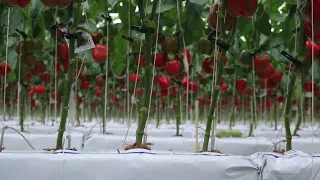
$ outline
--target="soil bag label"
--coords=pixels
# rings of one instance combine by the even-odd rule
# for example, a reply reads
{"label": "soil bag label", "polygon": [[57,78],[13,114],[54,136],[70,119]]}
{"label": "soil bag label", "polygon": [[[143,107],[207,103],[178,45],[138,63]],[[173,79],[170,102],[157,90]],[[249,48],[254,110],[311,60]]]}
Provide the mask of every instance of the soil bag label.
{"label": "soil bag label", "polygon": [[[91,36],[92,35],[86,32],[87,31],[80,30],[76,32],[80,34],[80,37],[76,40],[75,45],[75,53],[79,53],[93,48],[95,47],[95,45]],[[60,29],[63,33],[67,33],[68,31],[68,29],[66,28],[62,28]],[[69,40],[65,38],[66,41],[69,47]]]}

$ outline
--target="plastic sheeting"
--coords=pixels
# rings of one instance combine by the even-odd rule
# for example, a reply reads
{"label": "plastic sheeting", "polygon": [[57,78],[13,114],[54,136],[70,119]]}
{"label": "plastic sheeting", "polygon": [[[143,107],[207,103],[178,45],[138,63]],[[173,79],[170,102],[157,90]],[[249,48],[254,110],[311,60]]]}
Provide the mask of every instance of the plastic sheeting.
{"label": "plastic sheeting", "polygon": [[134,150],[127,152],[123,152],[119,154],[114,153],[96,154],[55,154],[31,153],[27,154],[15,153],[0,153],[0,179],[9,180],[61,180],[65,179],[72,180],[86,180],[90,179],[99,180],[113,179],[122,180],[135,179],[144,180],[181,180],[196,180],[194,179],[209,180],[215,179],[224,180],[259,180],[259,174],[255,166],[249,159],[238,156],[231,156],[211,154],[185,154],[173,155],[170,153],[160,153],[154,152],[150,153],[138,150]]}
{"label": "plastic sheeting", "polygon": [[[57,136],[56,134],[49,135],[33,134],[25,134],[26,133],[23,134],[35,149],[36,150],[41,150],[47,148],[55,148],[56,144]],[[3,145],[6,149],[13,150],[31,150],[31,148],[23,138],[18,134],[5,134],[4,137],[4,141]],[[83,135],[81,134],[70,134],[71,138],[71,148],[81,149],[81,144],[83,139]],[[67,141],[65,137],[64,139],[66,140],[65,144],[67,144]]]}
{"label": "plastic sheeting", "polygon": [[261,179],[264,180],[316,180],[320,179],[320,156],[316,155],[309,154],[299,151],[290,151],[284,154],[286,155],[281,155],[274,153],[257,153],[249,157],[254,163],[261,173]]}
{"label": "plastic sheeting", "polygon": [[[319,137],[306,137],[308,138],[293,137],[292,142],[292,148],[296,150],[302,151],[308,153],[319,153],[320,151],[320,141]],[[285,149],[285,143],[281,143],[280,146],[281,149]],[[279,140],[280,139],[276,139],[272,141],[274,142]]]}
{"label": "plastic sheeting", "polygon": [[[222,152],[227,154],[244,155],[244,156],[253,154],[254,153],[267,151],[273,145],[272,142],[264,138],[216,138],[216,144],[215,149],[219,149]],[[169,150],[187,152],[194,152],[195,146],[195,139],[179,137],[163,138],[152,137],[148,137],[148,141],[154,144],[152,147],[153,150]],[[88,139],[84,144],[84,149],[90,150],[105,149],[123,149],[124,137],[118,136],[94,135]],[[126,143],[131,144],[135,142],[135,137],[128,135]]]}
{"label": "plastic sheeting", "polygon": [[197,179],[206,180],[210,180],[214,179],[223,180],[320,180],[320,154],[309,154],[298,151],[290,151],[283,155],[272,153],[257,153],[246,157],[238,156],[231,156],[213,153],[176,153],[136,149],[128,151],[115,151],[77,152],[77,155],[67,151],[64,154],[60,153],[55,154],[51,153],[29,152],[17,152],[3,151],[0,155],[0,178],[6,180],[62,180],[66,179],[71,180],[86,180],[90,179],[99,180],[112,179],[123,180],[134,179],[145,180],[178,180],[176,179],[191,180]]}
{"label": "plastic sheeting", "polygon": [[[57,133],[59,127],[53,126],[26,126],[25,130],[31,134],[53,134]],[[175,129],[148,129],[148,136],[159,137],[171,137],[175,135],[176,131]],[[99,126],[100,125],[96,125],[94,128],[88,127],[81,127],[83,126],[76,127],[72,127],[70,132],[76,132],[84,134],[88,134],[91,130],[91,134],[96,134],[101,132],[102,131]],[[123,127],[122,128],[118,127],[109,127],[106,129],[107,133],[108,133],[119,136],[125,136],[127,132],[127,128]],[[190,138],[194,137],[194,133],[193,132],[189,130],[185,130],[181,129],[180,132],[183,136],[184,137],[186,137]],[[135,136],[136,132],[136,129],[131,128],[130,130],[129,128],[128,135],[131,136]],[[16,132],[10,129],[8,129],[7,131],[6,129],[6,134],[15,134]],[[18,129],[20,128],[17,126],[12,126],[14,127]],[[0,129],[2,128],[1,126]]]}

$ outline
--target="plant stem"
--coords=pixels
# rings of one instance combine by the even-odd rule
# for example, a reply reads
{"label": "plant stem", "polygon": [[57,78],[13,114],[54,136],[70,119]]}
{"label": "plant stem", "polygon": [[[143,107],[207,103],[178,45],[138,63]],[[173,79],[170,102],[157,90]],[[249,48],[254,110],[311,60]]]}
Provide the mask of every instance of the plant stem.
{"label": "plant stem", "polygon": [[274,123],[275,130],[277,130],[278,122],[277,124],[278,114],[276,103],[276,96],[274,99],[273,108],[274,106],[273,112],[274,110],[273,114],[274,112],[274,121],[275,125]]}
{"label": "plant stem", "polygon": [[26,93],[27,89],[23,86],[21,86],[21,90],[20,105],[19,113],[20,115],[20,121],[19,123],[20,127],[20,131],[23,132],[24,132],[24,121],[25,105]]}
{"label": "plant stem", "polygon": [[43,95],[43,97],[41,98],[42,104],[42,118],[41,119],[42,125],[45,125],[46,109],[46,103],[47,105],[46,98],[47,94]]}
{"label": "plant stem", "polygon": [[[176,104],[177,102],[176,111],[176,136],[180,136],[179,129],[179,128],[181,121],[181,102],[180,95],[180,91],[179,89],[176,97]],[[188,104],[187,105],[188,107]]]}
{"label": "plant stem", "polygon": [[[106,97],[104,93],[103,93],[101,97],[101,106],[102,112],[101,110],[102,120],[102,134],[106,134],[106,113],[105,109],[106,103],[105,101]],[[109,62],[107,62],[103,64],[100,64],[100,73],[104,73],[105,72],[104,67],[107,68],[107,64],[105,64]],[[105,86],[102,87],[102,92],[105,92]],[[106,79],[105,84],[107,81],[108,75],[106,73]]]}
{"label": "plant stem", "polygon": [[[215,112],[220,89],[221,78],[223,73],[223,66],[224,62],[223,62],[226,56],[226,51],[222,50],[221,56],[218,60],[218,71],[216,79],[216,83],[217,85],[211,93],[212,101],[210,107],[209,113],[207,119],[206,129],[204,137],[204,141],[202,151],[208,151],[208,147],[211,129],[212,123],[215,124],[216,119],[214,117]],[[224,22],[225,9],[226,5],[226,1],[222,0],[222,4],[220,10],[219,18],[219,22]],[[229,43],[231,39],[233,42],[233,38],[235,34],[236,28],[236,24],[233,26],[235,26],[230,34],[229,39]],[[222,35],[222,38],[224,38],[224,30],[223,23],[219,23],[219,28]],[[213,83],[212,81],[213,85],[214,87],[214,81]]]}
{"label": "plant stem", "polygon": [[[290,126],[292,109],[291,108],[292,102],[291,102],[294,90],[294,86],[296,81],[296,74],[298,70],[298,68],[295,68],[294,73],[293,71],[292,76],[289,83],[289,88],[285,104],[286,104],[285,110],[285,114],[284,116],[285,120],[286,138],[287,142],[286,149],[287,151],[292,150],[292,136]],[[301,56],[302,56],[305,44],[304,33],[304,21],[302,17],[300,15],[300,20],[299,31],[300,32],[296,33],[298,37],[297,38],[297,51],[298,57]],[[298,0],[297,6],[300,7],[301,2],[302,1]],[[304,8],[303,11],[304,11],[303,14],[305,14],[307,8]]]}
{"label": "plant stem", "polygon": [[102,111],[101,110],[102,119],[102,134],[105,134],[106,132],[106,121],[105,114],[106,112],[104,110],[105,102],[104,98],[106,97],[104,95],[100,96],[102,97],[101,104],[102,109],[101,107]]}
{"label": "plant stem", "polygon": [[156,109],[157,113],[156,120],[156,128],[159,128],[160,124],[160,119],[161,121],[160,114],[160,99],[161,99],[160,95],[160,91],[157,91],[157,98]]}
{"label": "plant stem", "polygon": [[[76,64],[75,57],[75,39],[70,39],[69,50],[69,57],[70,55],[69,62],[69,70],[64,80],[64,89],[62,107],[62,112],[60,124],[58,132],[57,142],[56,145],[56,149],[62,149],[62,144],[63,136],[66,126],[66,121],[68,114],[69,109],[68,105],[69,105],[70,94],[74,80],[73,76],[73,72],[75,69],[77,62]],[[72,1],[69,7],[69,15],[72,16],[68,19],[73,19],[72,23],[71,21],[70,23],[68,33],[73,35],[77,33],[77,25],[78,27],[80,13],[79,8],[81,4],[80,4],[76,1]]]}
{"label": "plant stem", "polygon": [[233,87],[232,96],[233,96],[232,101],[232,114],[230,120],[229,129],[232,130],[232,127],[235,121],[235,110],[236,94],[236,81],[238,72],[237,68],[235,68],[234,77]]}
{"label": "plant stem", "polygon": [[[252,114],[253,112],[252,120],[253,122],[252,121],[249,128],[253,127],[252,124],[256,127],[256,106],[257,108],[256,99],[256,87],[255,73],[254,58],[252,58],[252,72],[253,90],[253,105]],[[258,34],[256,29],[255,26],[256,15],[255,14],[252,18],[253,36],[252,43],[252,49],[255,49],[258,45],[259,47],[259,40],[258,42],[259,36],[259,34]],[[252,132],[250,128],[250,131],[252,133],[253,133],[253,129],[252,128]],[[249,133],[249,137],[253,135]],[[262,48],[264,45],[261,46],[261,47]]]}
{"label": "plant stem", "polygon": [[296,78],[296,74],[294,73],[292,73],[292,76],[289,83],[289,90],[287,94],[286,102],[285,113],[285,124],[286,136],[287,142],[286,149],[287,151],[292,150],[292,138],[290,126],[290,121],[291,117],[290,113],[292,112],[291,100],[293,95],[294,88],[293,88],[295,84]]}
{"label": "plant stem", "polygon": [[301,81],[300,92],[300,99],[298,109],[299,113],[298,114],[298,120],[294,130],[294,133],[292,133],[296,135],[301,125],[303,117],[304,111],[303,107],[304,105],[304,95],[303,91],[304,87],[303,88],[304,82],[303,76],[304,75],[300,74]]}
{"label": "plant stem", "polygon": [[[146,55],[145,53],[146,61],[146,65],[144,77],[144,91],[145,89],[143,102],[141,105],[139,112],[139,119],[138,128],[136,132],[136,142],[137,146],[142,144],[142,140],[144,133],[145,128],[148,117],[148,109],[151,98],[150,99],[151,89],[151,84],[152,76],[151,72],[152,68],[151,69],[152,63],[152,35],[150,31],[145,32],[146,50]],[[145,15],[144,6],[143,0],[138,0],[137,2],[138,4],[140,16],[141,20],[144,21],[146,17]],[[152,8],[152,11],[149,19],[152,20],[156,10],[156,8]],[[154,0],[153,3],[153,7],[156,7],[158,4],[158,0]]]}
{"label": "plant stem", "polygon": [[[252,121],[253,121],[254,113],[253,112],[254,107],[255,108],[253,104],[253,102],[254,101],[250,100],[250,109],[252,117]],[[249,128],[249,135],[247,136],[252,137],[253,135],[253,127],[254,129],[253,124],[251,121]]]}

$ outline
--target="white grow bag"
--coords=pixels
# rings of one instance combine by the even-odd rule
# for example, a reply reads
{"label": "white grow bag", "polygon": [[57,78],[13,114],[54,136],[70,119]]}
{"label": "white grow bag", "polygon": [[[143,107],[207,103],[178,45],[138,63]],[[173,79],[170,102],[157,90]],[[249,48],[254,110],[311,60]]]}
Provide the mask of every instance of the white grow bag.
{"label": "white grow bag", "polygon": [[[296,150],[302,151],[306,153],[319,153],[320,151],[320,139],[317,137],[312,138],[312,137],[303,138],[297,137],[293,137],[292,142],[292,148]],[[281,149],[285,149],[286,147],[286,143],[279,144],[279,145]],[[273,142],[279,141],[279,139],[274,139]]]}
{"label": "white grow bag", "polygon": [[301,152],[302,151],[290,151],[283,155],[272,153],[258,153],[251,156],[250,157],[257,166],[258,169],[262,171],[261,175],[262,175],[261,179],[266,180],[316,180],[320,179],[320,156],[313,155]]}
{"label": "white grow bag", "polygon": [[[175,129],[157,129],[153,128],[155,129],[148,129],[148,136],[159,137],[170,137],[174,136],[176,132]],[[105,132],[110,133],[117,136],[125,136],[127,133],[127,128],[107,128]],[[76,127],[72,129],[73,132],[77,132],[85,134],[87,134],[89,133],[91,128],[77,127]],[[180,130],[180,134],[184,135],[182,136],[191,138],[194,137],[194,133],[193,133],[189,130]],[[100,128],[101,127],[97,126],[91,130],[91,134],[96,134],[101,132]],[[128,136],[135,136],[136,132],[136,129],[130,128],[128,132]]]}
{"label": "white grow bag", "polygon": [[[49,134],[45,135],[41,134],[27,134],[23,133],[23,134],[26,138],[36,150],[41,150],[45,148],[55,148],[56,146],[57,134]],[[31,150],[31,148],[23,138],[18,134],[5,134],[4,136],[4,140],[3,145],[6,149],[11,150]],[[70,133],[71,139],[71,148],[81,149],[81,144],[83,139],[83,135],[82,134],[78,134],[72,133],[71,135]],[[65,147],[67,147],[67,142],[69,141],[65,138]]]}
{"label": "white grow bag", "polygon": [[[254,136],[257,137],[264,137],[270,139],[270,140],[275,139],[281,137],[285,137],[286,135],[285,130],[283,129],[281,134],[279,131],[254,131]],[[297,133],[301,136],[299,137],[311,137],[315,135],[315,133],[311,131],[300,131]]]}
{"label": "white grow bag", "polygon": [[[274,144],[270,141],[265,138],[216,138],[216,144],[215,149],[219,149],[223,153],[227,154],[244,155],[242,156],[250,155],[257,152],[264,152],[269,149]],[[190,138],[178,137],[164,138],[152,137],[148,137],[148,142],[153,143],[152,150],[161,150],[168,151],[168,150],[184,152],[194,152],[195,148],[195,139]],[[105,135],[92,135],[84,144],[84,149],[87,150],[110,149],[123,149],[124,137],[119,136]],[[135,142],[135,137],[128,135],[126,143],[131,144]]]}
{"label": "white grow bag", "polygon": [[131,179],[144,180],[196,180],[194,179],[209,180],[215,179],[224,180],[259,180],[259,174],[254,164],[249,160],[243,157],[236,156],[210,155],[201,155],[187,154],[173,155],[169,153],[165,154],[147,154],[136,153],[140,150],[135,150],[122,154],[57,154],[31,153],[27,154],[15,153],[0,153],[0,169],[1,179],[8,180],[87,180],[91,179],[96,180],[127,180]]}

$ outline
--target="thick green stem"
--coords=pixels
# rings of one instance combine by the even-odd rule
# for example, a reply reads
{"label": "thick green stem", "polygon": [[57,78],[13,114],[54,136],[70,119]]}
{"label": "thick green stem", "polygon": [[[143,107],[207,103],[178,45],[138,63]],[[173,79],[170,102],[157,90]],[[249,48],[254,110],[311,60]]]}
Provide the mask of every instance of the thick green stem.
{"label": "thick green stem", "polygon": [[176,104],[177,102],[176,111],[176,136],[180,136],[180,132],[179,132],[181,120],[181,105],[180,94],[180,90],[179,90],[177,95],[176,98]]}
{"label": "thick green stem", "polygon": [[[86,108],[84,103],[83,108],[83,121],[86,122]],[[85,100],[86,103],[87,98],[86,94],[84,98]],[[89,106],[88,105],[88,107],[89,107]]]}
{"label": "thick green stem", "polygon": [[157,98],[156,109],[157,113],[155,114],[157,114],[156,119],[156,128],[159,128],[160,124],[161,117],[160,116],[160,112],[161,108],[160,107],[160,103],[161,97],[160,96],[160,92],[156,92],[158,93]]}
{"label": "thick green stem", "polygon": [[[144,80],[144,91],[145,89],[143,102],[141,105],[139,113],[139,119],[138,128],[136,132],[136,142],[137,146],[142,144],[142,140],[144,133],[145,128],[148,117],[148,109],[151,98],[150,97],[151,92],[152,68],[152,35],[150,31],[145,32],[146,50],[146,55],[145,53],[147,69],[146,67],[145,69]],[[145,20],[144,1],[142,0],[138,0],[137,2],[139,7],[139,11],[141,20],[143,21]],[[153,8],[149,19],[152,20],[152,19],[155,13],[156,8]],[[153,6],[157,7],[158,1],[159,0],[155,0],[154,2],[153,0]]]}
{"label": "thick green stem", "polygon": [[21,95],[19,104],[20,108],[19,111],[20,111],[19,113],[20,119],[19,123],[20,127],[20,131],[23,132],[24,132],[24,123],[25,109],[25,105],[26,93],[27,89],[22,86],[21,89]]}
{"label": "thick green stem", "polygon": [[[216,78],[216,82],[217,86],[213,85],[215,87],[211,94],[212,100],[207,120],[206,128],[204,137],[204,141],[202,151],[208,151],[208,147],[211,129],[211,126],[214,130],[214,127],[212,127],[212,124],[215,124],[216,119],[214,117],[215,112],[218,98],[220,90],[221,76],[222,78],[223,70],[224,60],[226,56],[226,51],[222,50],[221,56],[218,60],[218,72]],[[225,9],[226,5],[226,1],[224,0],[222,2],[222,4],[220,9],[219,18],[219,22],[224,22]],[[234,28],[230,34],[229,38],[229,42],[232,41],[235,34],[236,28]],[[220,31],[222,35],[222,38],[224,38],[224,30],[223,23],[220,23],[219,26]]]}
{"label": "thick green stem", "polygon": [[[101,107],[102,110],[101,112],[102,118],[102,134],[105,134],[106,132],[106,122],[105,113],[106,113],[104,109],[105,104],[105,100],[103,98],[101,101],[102,107],[101,105],[102,109]],[[101,96],[104,97],[104,95]]]}
{"label": "thick green stem", "polygon": [[47,106],[45,105],[47,105],[46,98],[47,95],[45,93],[44,97],[41,98],[42,104],[42,115],[41,119],[42,125],[45,125],[46,109]]}
{"label": "thick green stem", "polygon": [[[216,107],[220,89],[219,86],[216,86],[212,92],[212,103],[211,103],[207,121],[205,134],[204,136],[204,140],[203,147],[202,151],[206,151],[208,150],[208,146],[210,135],[212,123],[214,123],[215,124],[214,114]],[[216,84],[220,85],[222,75],[223,71],[223,59],[225,58],[226,54],[226,53],[224,50],[221,55],[221,58],[219,58],[218,65],[218,72],[217,77]]]}
{"label": "thick green stem", "polygon": [[278,115],[278,114],[276,102],[276,98],[274,98],[273,108],[274,122],[274,126],[275,130],[277,130],[278,122],[277,123]]}
{"label": "thick green stem", "polygon": [[232,101],[232,114],[230,120],[229,129],[232,130],[232,127],[235,121],[235,110],[236,94],[236,81],[238,72],[237,68],[235,68],[235,72],[234,77],[233,87],[232,96],[233,96]]}
{"label": "thick green stem", "polygon": [[[289,82],[289,88],[285,104],[286,104],[285,109],[285,114],[284,116],[285,120],[286,138],[287,142],[286,149],[287,151],[292,150],[292,136],[290,126],[292,109],[291,108],[292,103],[291,103],[294,90],[294,86],[296,81],[297,76],[296,74],[298,70],[298,68],[295,68],[295,70],[292,74],[292,76]],[[303,52],[305,47],[304,30],[304,21],[302,17],[300,15],[300,20],[299,31],[300,32],[296,33],[298,37],[297,38],[297,51],[298,57],[304,57]],[[302,1],[298,0],[297,6],[300,7],[301,2]],[[307,8],[304,8],[302,14],[305,14],[307,10]]]}
{"label": "thick green stem", "polygon": [[[102,134],[106,134],[106,113],[107,113],[105,109],[106,103],[105,101],[106,97],[104,93],[103,93],[101,97],[101,106],[102,112],[101,110],[102,122]],[[107,68],[107,64],[105,62],[104,64],[100,64],[100,69],[101,73],[104,73],[105,72],[104,67]],[[105,92],[105,86],[103,86],[102,91],[103,92]],[[106,80],[105,84],[107,81],[107,73],[106,76]]]}
{"label": "thick green stem", "polygon": [[293,88],[295,84],[296,80],[296,75],[297,74],[293,73],[289,83],[289,89],[286,100],[285,115],[285,124],[286,136],[287,142],[286,149],[287,151],[292,150],[292,138],[290,126],[290,121],[291,117],[290,113],[292,113],[292,104],[291,102],[293,94],[294,88]]}
{"label": "thick green stem", "polygon": [[89,122],[91,122],[93,118],[92,108],[91,103],[91,99],[89,95],[88,98],[88,116]]}
{"label": "thick green stem", "polygon": [[294,133],[293,133],[295,136],[300,128],[301,124],[303,120],[302,121],[303,117],[304,111],[303,105],[304,107],[304,95],[303,91],[304,87],[303,88],[304,84],[304,81],[303,76],[304,75],[300,74],[301,81],[300,92],[300,99],[298,109],[299,113],[298,114],[298,120],[294,130]]}
{"label": "thick green stem", "polygon": [[[253,129],[254,127],[252,122],[251,121],[249,128],[249,135],[247,136],[252,137],[253,135]],[[253,113],[253,109],[255,108],[253,104],[253,102],[254,101],[250,100],[250,112],[251,110],[252,120],[254,115]]]}
{"label": "thick green stem", "polygon": [[[69,109],[68,105],[69,105],[70,94],[74,80],[73,76],[73,72],[75,69],[77,62],[76,64],[75,57],[75,39],[71,39],[69,45],[69,57],[70,55],[69,62],[69,70],[65,77],[64,82],[64,90],[63,94],[62,111],[60,125],[59,127],[57,141],[56,145],[56,149],[62,149],[63,134],[64,134],[66,126],[66,120],[68,115]],[[73,20],[69,26],[69,28],[68,33],[73,35],[77,33],[77,28],[79,21],[80,12],[79,10],[80,4],[73,0],[69,8],[69,14],[71,15],[70,19],[74,19]]]}
{"label": "thick green stem", "polygon": [[[253,93],[253,97],[252,104],[253,102],[252,117],[252,121],[254,121],[250,123],[250,129],[254,123],[255,128],[256,126],[256,106],[257,108],[256,99],[256,87],[255,73],[254,58],[252,58],[252,71]],[[252,18],[252,23],[253,33],[252,43],[251,41],[252,48],[250,49],[255,49],[258,45],[259,47],[259,35],[256,30],[255,25],[256,16],[254,15]],[[253,129],[252,131],[250,130],[251,133],[253,133]],[[262,48],[264,45],[260,47]],[[249,135],[250,137],[250,132]],[[252,134],[251,135],[252,137]]]}

